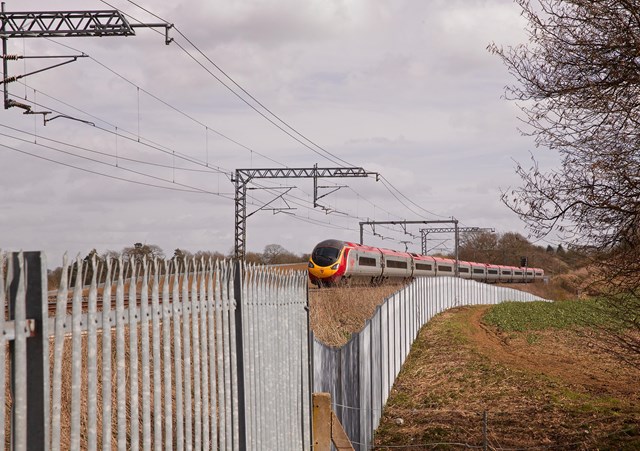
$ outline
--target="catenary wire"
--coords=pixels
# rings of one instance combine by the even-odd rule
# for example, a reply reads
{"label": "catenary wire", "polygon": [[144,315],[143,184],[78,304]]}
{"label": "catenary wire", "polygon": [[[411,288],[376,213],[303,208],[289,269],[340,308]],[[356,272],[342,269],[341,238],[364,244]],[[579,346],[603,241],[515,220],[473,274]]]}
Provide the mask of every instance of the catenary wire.
{"label": "catenary wire", "polygon": [[[138,171],[95,159],[77,154],[50,146],[39,143],[34,143],[25,139],[2,133],[0,133],[0,136],[4,136],[25,143],[33,145],[71,156],[93,162],[98,164],[116,168],[128,172],[141,176],[153,179],[159,181],[184,187],[184,191],[204,193],[203,194],[219,195],[220,194],[214,192],[182,183],[165,179],[164,178],[148,174]],[[90,172],[97,173],[96,171],[88,171]],[[220,195],[221,197],[226,197],[221,195]]]}
{"label": "catenary wire", "polygon": [[[174,28],[182,38],[186,40],[195,50],[232,83],[252,100],[266,111],[279,122],[287,128],[310,144],[331,157],[336,160],[332,160],[335,164],[337,160],[348,166],[355,166],[341,158],[313,141],[293,127],[276,114],[243,87],[199,48],[196,44],[185,35],[179,28],[174,25]],[[169,22],[164,19],[131,0],[126,0],[130,3],[166,23]],[[224,82],[214,75],[215,78],[245,103],[255,110],[253,106],[229,87]],[[268,120],[262,113],[256,110],[260,114]],[[274,125],[278,125],[270,121]],[[307,147],[304,143],[300,143]]]}
{"label": "catenary wire", "polygon": [[[223,135],[216,130],[203,124],[189,115],[167,103],[163,101],[158,97],[143,89],[142,90],[143,92],[152,97],[185,116],[206,128],[206,129],[218,134],[227,139],[231,139]],[[90,57],[94,61],[113,73],[139,89],[142,89],[124,77],[107,66],[103,64],[94,58]],[[378,206],[374,203],[370,201],[365,197],[361,195],[351,188],[356,194],[364,200],[368,202],[375,207],[379,209],[388,213],[389,215],[398,216]],[[266,158],[278,164],[282,165],[286,167],[285,165],[267,157],[252,149],[249,149],[236,141],[230,140],[233,142],[244,147],[251,152]],[[406,208],[407,208],[415,214],[416,212],[399,199],[395,195],[387,185],[384,187]],[[417,206],[418,205],[414,203],[392,185],[390,183],[387,179],[383,179],[401,195],[412,203]],[[80,53],[85,54],[85,53],[66,45],[58,43],[59,44]],[[403,233],[399,231],[392,228],[386,228],[396,233]],[[353,218],[360,218],[351,214],[350,214],[346,215]],[[114,133],[113,131],[105,129],[101,129],[110,133]],[[124,135],[117,135],[123,137],[127,139],[132,139]],[[182,36],[186,39],[193,45],[184,35],[180,32],[181,36]],[[224,75],[231,79],[226,73]],[[222,71],[218,66],[215,67]],[[418,207],[425,211],[425,210],[418,206]],[[210,62],[215,65],[211,60]],[[304,206],[308,209],[309,207]],[[54,100],[59,100],[54,98]],[[261,104],[261,106],[265,106]],[[139,140],[138,138],[138,142],[140,142]],[[251,94],[246,93],[249,95]],[[281,120],[280,118],[277,119]],[[130,133],[132,132],[127,132]],[[427,212],[430,213],[432,212]]]}
{"label": "catenary wire", "polygon": [[85,55],[97,64],[132,86],[138,89],[150,97],[164,105],[179,114],[210,131],[216,134],[222,138],[244,149],[278,165],[286,166],[270,157],[251,148],[226,135],[214,128],[205,124],[182,110],[174,106],[147,90],[139,86],[121,74],[95,58],[75,48],[48,38],[45,38],[54,43]]}
{"label": "catenary wire", "polygon": [[[238,88],[266,111],[274,117],[285,126],[314,146],[331,156],[350,166],[355,166],[335,155],[310,139],[288,124],[239,84],[225,71],[194,44],[179,28],[174,25],[174,29],[203,57]],[[387,179],[381,175],[381,178],[388,184],[387,189],[403,206],[413,213],[420,215],[397,198],[392,189],[413,205],[428,214],[435,216],[444,218],[445,216],[439,215],[425,209],[413,201],[398,189]],[[206,68],[185,49],[181,45],[176,42],[176,45],[181,49],[236,96],[253,109],[272,123],[270,119],[265,117],[263,113],[259,111],[245,99],[232,89],[218,77]],[[126,0],[130,3],[163,22],[168,23],[165,19],[131,0]],[[309,148],[309,146],[292,136],[295,140]],[[276,124],[275,125],[289,136],[291,135]],[[115,7],[104,0],[100,0],[113,8]],[[139,22],[139,20],[127,14],[131,18]],[[337,161],[329,160],[335,163]],[[319,153],[312,149],[315,153]]]}
{"label": "catenary wire", "polygon": [[[159,148],[146,143],[145,141],[153,142],[145,138],[141,141],[126,135],[118,133],[112,130],[98,126],[92,125],[96,128],[111,134],[117,135],[122,138],[153,148],[172,156],[177,156],[187,161],[204,166],[206,166],[201,162],[175,152],[165,146],[165,149]],[[37,91],[39,92],[47,97],[51,98],[56,101],[59,101],[69,107],[77,111],[80,111],[95,119],[115,127],[116,126],[111,124],[98,117],[79,109],[74,106],[60,100],[41,91]],[[34,101],[28,101],[31,103],[39,107],[44,107],[52,110],[58,113],[63,113],[51,107]],[[392,215],[392,213],[380,207],[363,197],[363,199],[375,207]],[[220,167],[216,167],[217,171],[223,173],[230,178],[231,171],[221,169]],[[51,140],[67,146],[79,148],[79,146],[75,146],[71,144],[55,140]],[[253,183],[258,186],[270,191],[273,192],[270,188],[254,181]],[[315,210],[305,205],[294,203],[299,206],[315,212]],[[399,231],[389,227],[382,227],[394,233],[400,233]],[[347,213],[346,216],[356,219],[365,219],[360,217]],[[137,161],[145,164],[158,165],[155,163]],[[207,165],[206,168],[212,171],[214,171],[211,165]],[[372,235],[381,237],[383,239],[388,238],[378,234],[372,234]],[[288,195],[287,198],[296,198],[294,195]],[[42,139],[51,139],[40,135]],[[127,157],[118,157],[126,161]],[[84,148],[82,149],[91,152],[96,152]],[[303,199],[297,198],[300,201],[307,201]],[[258,198],[252,197],[255,202]],[[107,154],[105,155],[110,157],[113,155]],[[31,132],[22,132],[26,134]],[[128,133],[134,135],[130,132],[126,132]],[[36,90],[30,86],[30,88]],[[351,188],[354,192],[356,191]],[[306,194],[310,197],[306,192]]]}
{"label": "catenary wire", "polygon": [[[245,149],[279,165],[286,167],[288,166],[250,148],[206,125],[179,109],[159,98],[159,97],[140,87],[122,75],[91,56],[80,50],[51,40],[51,41],[61,45],[69,49],[87,56],[92,60],[104,68],[146,94],[189,119],[224,138],[240,146]],[[436,216],[443,217],[445,216],[437,215],[424,209],[411,200],[391,184],[385,177],[381,175],[385,188],[406,208],[413,213],[420,215],[414,210],[399,199],[391,189],[392,188],[411,203],[426,212]],[[204,69],[218,79],[214,74],[213,74],[188,52],[177,43],[175,44],[182,49]],[[213,65],[235,83],[225,72],[211,61]],[[400,218],[400,216],[393,214],[382,208],[378,208],[392,215]],[[142,22],[137,19],[127,14],[131,18],[138,22]],[[113,6],[103,0],[100,0],[113,8]],[[191,43],[184,35],[180,32],[181,36]],[[157,16],[160,20],[165,20]],[[365,199],[364,197],[357,193],[359,195]],[[377,205],[372,203],[375,207]],[[238,95],[235,91],[234,94]],[[318,154],[315,150],[313,151]]]}
{"label": "catenary wire", "polygon": [[113,179],[127,182],[145,186],[170,190],[177,191],[195,193],[201,193],[203,192],[187,189],[177,188],[169,186],[158,185],[150,183],[133,180],[111,175],[81,167],[49,158],[19,149],[0,143],[0,146],[12,151],[18,152],[24,154],[40,159],[57,164],[89,173]]}

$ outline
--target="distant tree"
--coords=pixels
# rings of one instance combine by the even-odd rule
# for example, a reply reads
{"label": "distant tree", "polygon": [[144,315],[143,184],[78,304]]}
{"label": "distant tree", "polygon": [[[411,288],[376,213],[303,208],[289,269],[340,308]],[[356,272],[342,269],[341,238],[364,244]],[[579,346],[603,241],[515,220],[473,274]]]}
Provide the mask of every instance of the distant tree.
{"label": "distant tree", "polygon": [[[103,262],[98,254],[97,250],[94,247],[83,259],[82,257],[80,264],[82,273],[78,274],[78,270],[79,266],[78,261],[74,259],[69,265],[68,282],[71,287],[75,286],[77,277],[80,277],[81,286],[89,285],[92,280],[94,270],[92,264],[93,259],[95,259],[98,271],[99,272]],[[99,277],[97,273],[95,277]],[[101,280],[97,280],[98,284]]]}
{"label": "distant tree", "polygon": [[246,252],[245,257],[245,261],[246,263],[255,264],[263,264],[264,262],[262,254],[254,252]]}
{"label": "distant tree", "polygon": [[123,260],[128,261],[135,260],[137,263],[142,261],[146,257],[148,261],[157,258],[164,258],[165,256],[163,250],[159,246],[151,244],[135,243],[133,247],[125,247],[122,251]]}
{"label": "distant tree", "polygon": [[54,269],[47,271],[47,282],[49,290],[58,289],[60,285],[63,269],[62,267],[58,267]]}
{"label": "distant tree", "polygon": [[263,263],[268,264],[279,264],[295,262],[300,260],[300,257],[299,257],[287,250],[282,246],[278,244],[270,244],[265,246],[262,256]]}
{"label": "distant tree", "polygon": [[482,263],[496,263],[498,253],[498,235],[490,232],[470,232],[461,234],[459,246],[459,257],[461,260],[481,262]]}
{"label": "distant tree", "polygon": [[546,248],[546,252],[549,253],[553,253],[554,251],[553,247],[550,245],[549,244]]}
{"label": "distant tree", "polygon": [[174,251],[173,259],[177,262],[179,266],[183,268],[191,265],[193,258],[193,254],[187,250],[183,250],[177,247]]}
{"label": "distant tree", "polygon": [[498,249],[501,256],[501,264],[516,266],[520,266],[520,257],[531,253],[532,246],[525,237],[520,234],[511,232],[508,232],[501,235],[498,244]]}
{"label": "distant tree", "polygon": [[121,255],[121,253],[117,251],[111,250],[107,250],[100,255],[100,258],[105,261],[108,260],[117,260]]}
{"label": "distant tree", "polygon": [[213,261],[220,260],[224,260],[226,257],[222,253],[215,251],[197,251],[194,255],[195,260],[200,260],[204,258],[205,261],[208,261],[210,259]]}

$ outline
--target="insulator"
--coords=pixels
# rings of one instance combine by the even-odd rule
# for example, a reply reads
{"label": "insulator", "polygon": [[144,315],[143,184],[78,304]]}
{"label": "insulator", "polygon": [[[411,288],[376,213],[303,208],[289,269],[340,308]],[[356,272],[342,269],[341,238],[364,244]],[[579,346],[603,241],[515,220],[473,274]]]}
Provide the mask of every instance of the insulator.
{"label": "insulator", "polygon": [[13,76],[12,76],[4,79],[4,83],[9,83],[17,81],[17,77]]}
{"label": "insulator", "polygon": [[23,57],[19,56],[21,55],[13,54],[7,54],[9,55],[5,55],[2,57],[6,60],[17,60]]}

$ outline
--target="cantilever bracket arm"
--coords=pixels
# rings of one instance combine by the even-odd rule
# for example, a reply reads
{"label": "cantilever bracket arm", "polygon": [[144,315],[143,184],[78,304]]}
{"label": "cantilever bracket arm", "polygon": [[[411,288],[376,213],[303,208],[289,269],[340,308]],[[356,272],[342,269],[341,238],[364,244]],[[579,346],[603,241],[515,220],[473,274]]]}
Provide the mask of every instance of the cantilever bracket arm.
{"label": "cantilever bracket arm", "polygon": [[271,204],[277,200],[281,198],[294,188],[289,186],[286,190],[267,203],[261,206],[261,207],[250,213],[246,216],[247,218],[260,211],[266,209],[265,207],[269,206]]}
{"label": "cantilever bracket arm", "polygon": [[0,84],[9,83],[14,82],[28,76],[36,74],[74,62],[80,57],[87,57],[87,55],[83,55],[71,56],[60,56],[56,58],[69,58],[69,60],[54,65],[21,75],[7,77],[0,81]]}
{"label": "cantilever bracket arm", "polygon": [[168,45],[175,40],[169,37],[169,32],[174,26],[174,24],[164,23],[159,23],[145,24],[139,23],[141,24],[130,24],[130,28],[165,28],[165,44]]}
{"label": "cantilever bracket arm", "polygon": [[84,123],[95,127],[95,123],[81,119],[70,116],[64,114],[60,114],[55,116],[54,116],[47,120],[46,116],[43,117],[44,121],[44,125],[46,126],[47,122],[50,122],[56,119],[60,118],[72,120]]}

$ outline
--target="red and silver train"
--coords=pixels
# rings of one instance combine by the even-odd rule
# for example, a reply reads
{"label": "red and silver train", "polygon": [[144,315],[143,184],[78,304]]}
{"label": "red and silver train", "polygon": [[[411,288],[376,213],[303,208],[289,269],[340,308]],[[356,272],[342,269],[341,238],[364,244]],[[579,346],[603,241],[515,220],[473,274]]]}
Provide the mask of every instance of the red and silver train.
{"label": "red and silver train", "polygon": [[[454,276],[456,260],[436,257],[367,246],[338,240],[325,240],[315,246],[308,264],[308,271],[311,282],[318,286],[348,285],[352,283],[369,283],[374,285],[393,280],[409,280],[416,277]],[[458,277],[492,283],[531,282],[544,279],[544,271],[538,268],[506,266],[462,261],[458,261]]]}

